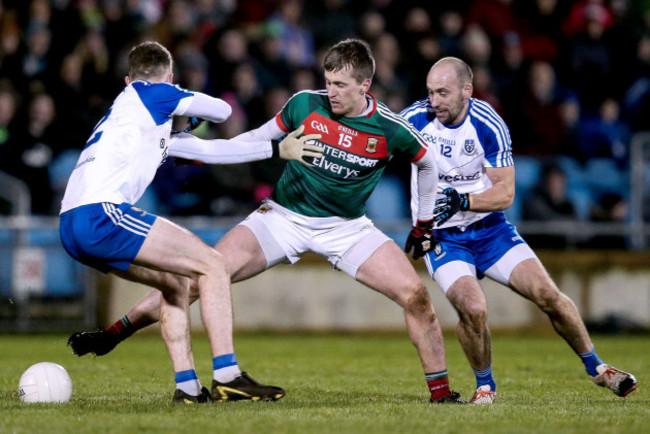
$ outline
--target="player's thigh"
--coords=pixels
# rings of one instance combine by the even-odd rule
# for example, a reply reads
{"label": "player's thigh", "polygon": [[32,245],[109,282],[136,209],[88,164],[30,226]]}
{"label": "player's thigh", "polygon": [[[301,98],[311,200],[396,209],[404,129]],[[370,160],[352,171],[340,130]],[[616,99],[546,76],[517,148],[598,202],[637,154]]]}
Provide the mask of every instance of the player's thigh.
{"label": "player's thigh", "polygon": [[356,280],[394,300],[401,304],[406,303],[412,297],[413,293],[421,289],[424,284],[403,252],[392,240],[388,240],[378,247],[375,251],[359,268],[356,276]]}
{"label": "player's thigh", "polygon": [[514,290],[523,296],[533,301],[538,303],[555,293],[559,292],[557,287],[537,257],[527,259],[519,263],[511,273],[509,286]]}
{"label": "player's thigh", "polygon": [[252,230],[246,226],[242,225],[237,225],[232,229],[215,245],[215,249],[223,255],[232,282],[240,281],[253,276],[263,271],[267,268],[267,260],[258,240]]}
{"label": "player's thigh", "polygon": [[312,251],[326,257],[333,267],[346,273],[356,279],[359,268],[379,248],[385,243],[392,240],[377,228],[366,216],[359,218],[338,223],[324,231],[315,231],[310,244]]}
{"label": "player's thigh", "polygon": [[[441,264],[436,264],[432,263],[429,253],[424,259],[429,273],[435,281],[443,293],[447,296],[450,289],[458,280],[467,277],[477,280],[476,268],[474,264],[467,262],[471,259],[464,260],[460,259],[453,259]],[[446,259],[454,258],[451,255]]]}
{"label": "player's thigh", "polygon": [[189,290],[190,286],[193,281],[189,278],[178,274],[156,270],[133,264],[125,271],[114,269],[111,273],[126,280],[143,284],[157,289],[163,292],[183,292]]}
{"label": "player's thigh", "polygon": [[[529,259],[536,259],[537,257],[527,243],[519,241],[515,244],[509,246],[510,241],[503,242],[503,236],[496,242],[500,244],[500,250],[496,250],[496,260],[492,263],[482,272],[488,277],[506,286],[510,286],[512,273],[519,264]],[[485,266],[485,264],[480,265]]]}
{"label": "player's thigh", "polygon": [[453,306],[460,314],[463,320],[463,314],[472,315],[485,315],[487,310],[487,302],[483,291],[476,277],[468,275],[462,275],[447,289],[446,296]]}
{"label": "player's thigh", "polygon": [[134,264],[149,268],[178,274],[195,279],[214,271],[225,270],[225,264],[221,255],[214,249],[206,244],[196,235],[164,218],[158,217],[154,223],[134,260]]}

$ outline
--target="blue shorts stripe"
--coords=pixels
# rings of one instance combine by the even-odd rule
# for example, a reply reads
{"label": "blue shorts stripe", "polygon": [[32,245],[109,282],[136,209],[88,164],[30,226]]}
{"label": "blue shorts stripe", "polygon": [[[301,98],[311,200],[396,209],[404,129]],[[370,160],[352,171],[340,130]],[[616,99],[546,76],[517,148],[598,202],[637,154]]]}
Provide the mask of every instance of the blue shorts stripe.
{"label": "blue shorts stripe", "polygon": [[135,258],[157,216],[138,209],[127,203],[123,203],[118,206],[111,203],[99,203],[81,206],[61,214],[60,230],[61,240],[64,248],[76,260],[106,273],[114,269],[127,270]]}

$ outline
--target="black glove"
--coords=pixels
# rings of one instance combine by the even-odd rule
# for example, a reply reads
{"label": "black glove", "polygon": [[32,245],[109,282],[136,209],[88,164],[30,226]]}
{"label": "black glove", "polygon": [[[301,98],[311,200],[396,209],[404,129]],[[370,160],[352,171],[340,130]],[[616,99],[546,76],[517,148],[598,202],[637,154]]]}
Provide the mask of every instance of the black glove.
{"label": "black glove", "polygon": [[423,221],[418,220],[416,226],[413,227],[408,236],[404,249],[407,254],[413,249],[413,259],[417,259],[423,256],[428,252],[431,251],[435,244],[435,239],[433,233],[433,220]]}
{"label": "black glove", "polygon": [[192,117],[188,117],[187,125],[186,128],[181,131],[172,128],[170,135],[173,136],[180,134],[181,132],[188,133],[189,133],[200,126],[200,125],[204,120],[195,116],[190,116]]}
{"label": "black glove", "polygon": [[469,210],[470,203],[469,202],[469,193],[459,194],[455,188],[445,188],[442,192],[446,197],[436,200],[434,211],[434,221],[439,225],[443,224],[459,211],[465,211]]}
{"label": "black glove", "polygon": [[192,116],[188,118],[188,125],[183,131],[187,133],[188,133],[199,127],[200,125],[204,120],[195,116]]}

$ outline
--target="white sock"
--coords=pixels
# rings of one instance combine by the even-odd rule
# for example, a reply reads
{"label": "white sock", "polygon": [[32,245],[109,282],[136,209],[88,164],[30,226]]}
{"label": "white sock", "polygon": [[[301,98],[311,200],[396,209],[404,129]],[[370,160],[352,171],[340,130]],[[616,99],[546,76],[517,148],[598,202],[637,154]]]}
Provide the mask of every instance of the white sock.
{"label": "white sock", "polygon": [[175,373],[176,387],[184,392],[189,395],[196,396],[200,394],[201,390],[201,385],[199,381],[195,369],[190,369],[192,370],[188,370]]}
{"label": "white sock", "polygon": [[229,366],[217,369],[213,371],[213,378],[217,381],[221,383],[227,383],[232,381],[236,378],[241,375],[241,372],[238,365]]}

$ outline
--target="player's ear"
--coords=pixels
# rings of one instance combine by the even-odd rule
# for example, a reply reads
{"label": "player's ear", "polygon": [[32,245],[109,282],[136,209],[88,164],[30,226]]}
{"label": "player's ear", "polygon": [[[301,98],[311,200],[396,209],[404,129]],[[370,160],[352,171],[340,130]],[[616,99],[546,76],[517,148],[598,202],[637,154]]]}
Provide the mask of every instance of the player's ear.
{"label": "player's ear", "polygon": [[173,83],[173,72],[170,72],[167,78],[167,82],[169,83]]}
{"label": "player's ear", "polygon": [[127,85],[129,85],[131,81],[130,77],[128,75],[124,77],[125,83]]}
{"label": "player's ear", "polygon": [[472,84],[468,82],[463,86],[463,96],[468,99],[471,98],[471,97],[473,93],[473,86]]}
{"label": "player's ear", "polygon": [[368,92],[372,82],[370,78],[366,79],[361,83],[361,89],[363,94],[367,93]]}

